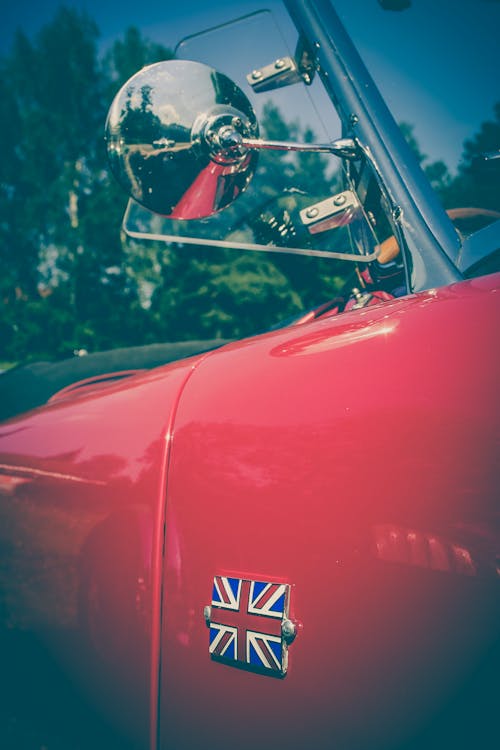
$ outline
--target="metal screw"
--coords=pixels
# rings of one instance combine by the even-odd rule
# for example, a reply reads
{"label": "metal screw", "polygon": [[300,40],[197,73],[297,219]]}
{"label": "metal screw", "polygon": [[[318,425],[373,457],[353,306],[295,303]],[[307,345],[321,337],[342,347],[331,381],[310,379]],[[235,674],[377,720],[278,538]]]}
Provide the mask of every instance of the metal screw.
{"label": "metal screw", "polygon": [[344,194],[340,194],[334,198],[334,204],[335,206],[339,206],[343,205],[346,201],[346,197]]}
{"label": "metal screw", "polygon": [[231,126],[227,125],[221,127],[217,135],[219,144],[224,148],[228,148],[230,149],[240,145],[242,138],[241,134],[235,129]]}
{"label": "metal screw", "polygon": [[296,626],[291,620],[286,619],[282,621],[281,630],[282,636],[287,643],[289,643],[293,641],[296,635]]}
{"label": "metal screw", "polygon": [[252,79],[254,80],[258,80],[262,78],[263,76],[262,72],[258,70],[254,70],[252,73]]}
{"label": "metal screw", "polygon": [[315,207],[312,207],[306,210],[306,216],[311,219],[315,217],[319,214],[319,209]]}
{"label": "metal screw", "polygon": [[276,60],[274,64],[275,68],[279,70],[280,69],[281,69],[286,66],[286,62],[284,59],[280,58],[281,59]]}
{"label": "metal screw", "polygon": [[359,122],[359,119],[357,115],[353,113],[354,114],[351,114],[349,118],[350,122],[351,125],[354,126]]}
{"label": "metal screw", "polygon": [[211,609],[210,605],[206,605],[204,608],[203,612],[205,620],[207,626],[210,626],[211,613]]}
{"label": "metal screw", "polygon": [[396,222],[400,220],[402,216],[402,208],[399,206],[395,206],[392,212],[392,216],[394,221],[396,221]]}

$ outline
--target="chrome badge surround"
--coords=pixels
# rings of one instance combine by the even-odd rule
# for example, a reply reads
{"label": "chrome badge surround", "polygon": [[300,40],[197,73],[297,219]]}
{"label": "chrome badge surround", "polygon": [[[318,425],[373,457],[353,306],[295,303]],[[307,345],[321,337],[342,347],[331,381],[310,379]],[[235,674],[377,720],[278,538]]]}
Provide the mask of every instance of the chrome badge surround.
{"label": "chrome badge surround", "polygon": [[204,607],[204,617],[209,630],[209,653],[212,660],[221,662],[231,666],[275,677],[285,677],[288,667],[288,647],[296,635],[296,624],[289,619],[290,596],[291,584],[279,582],[256,580],[235,576],[215,575],[213,579],[211,604]]}

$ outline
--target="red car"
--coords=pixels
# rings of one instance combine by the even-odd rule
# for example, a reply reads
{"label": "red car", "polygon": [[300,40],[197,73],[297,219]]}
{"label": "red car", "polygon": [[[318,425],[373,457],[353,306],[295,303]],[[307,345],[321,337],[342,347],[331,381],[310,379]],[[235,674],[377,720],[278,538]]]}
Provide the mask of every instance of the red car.
{"label": "red car", "polygon": [[[111,106],[106,133],[112,169],[132,196],[124,228],[132,236],[190,245],[211,245],[334,258],[348,267],[343,294],[275,330],[145,372],[67,387],[47,403],[0,426],[0,503],[3,718],[3,747],[96,748],[362,748],[497,747],[499,743],[500,542],[498,476],[500,129],[490,114],[498,97],[496,59],[499,7],[496,3],[348,2],[286,0],[295,31],[281,10],[250,17],[183,41],[175,60],[145,68],[126,84]],[[293,142],[260,137],[268,97],[281,112],[305,118],[316,113],[336,135]],[[303,185],[318,153],[327,154],[333,188],[327,195]],[[408,145],[407,138],[429,136],[427,160]],[[418,113],[415,129],[396,124]],[[282,42],[299,37],[293,57]]]}

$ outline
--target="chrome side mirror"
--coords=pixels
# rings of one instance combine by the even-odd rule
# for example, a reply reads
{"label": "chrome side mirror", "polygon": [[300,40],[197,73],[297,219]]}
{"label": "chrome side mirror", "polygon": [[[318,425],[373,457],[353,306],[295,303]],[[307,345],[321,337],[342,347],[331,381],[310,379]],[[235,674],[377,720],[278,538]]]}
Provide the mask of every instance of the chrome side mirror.
{"label": "chrome side mirror", "polygon": [[229,79],[208,66],[193,61],[171,60],[148,66],[136,74],[120,89],[111,106],[106,123],[106,138],[111,169],[123,188],[138,202],[152,211],[172,218],[197,219],[209,216],[230,204],[248,185],[256,166],[257,155],[234,140],[234,131],[244,138],[258,138],[258,125],[252,107],[243,92]]}
{"label": "chrome side mirror", "polygon": [[170,60],[146,67],[131,78],[118,93],[109,111],[106,126],[106,137],[111,168],[119,182],[135,200],[150,210],[171,218],[196,219],[207,217],[231,204],[248,185],[256,167],[257,151],[261,149],[331,153],[341,158],[356,159],[360,153],[357,143],[348,137],[327,144],[295,143],[259,139],[259,129],[253,109],[245,94],[228,78],[207,65],[192,61]]}

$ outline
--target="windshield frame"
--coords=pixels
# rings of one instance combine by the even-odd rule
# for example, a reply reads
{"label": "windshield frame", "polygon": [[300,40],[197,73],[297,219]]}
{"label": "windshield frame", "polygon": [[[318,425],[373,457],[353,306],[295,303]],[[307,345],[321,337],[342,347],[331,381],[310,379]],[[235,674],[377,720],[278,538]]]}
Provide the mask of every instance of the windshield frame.
{"label": "windshield frame", "polygon": [[300,35],[314,52],[320,77],[346,128],[344,135],[354,137],[373,167],[391,207],[391,212],[398,238],[410,255],[412,276],[411,287],[413,292],[456,282],[463,278],[456,264],[461,248],[460,238],[417,161],[337,14],[328,0],[283,0]]}

